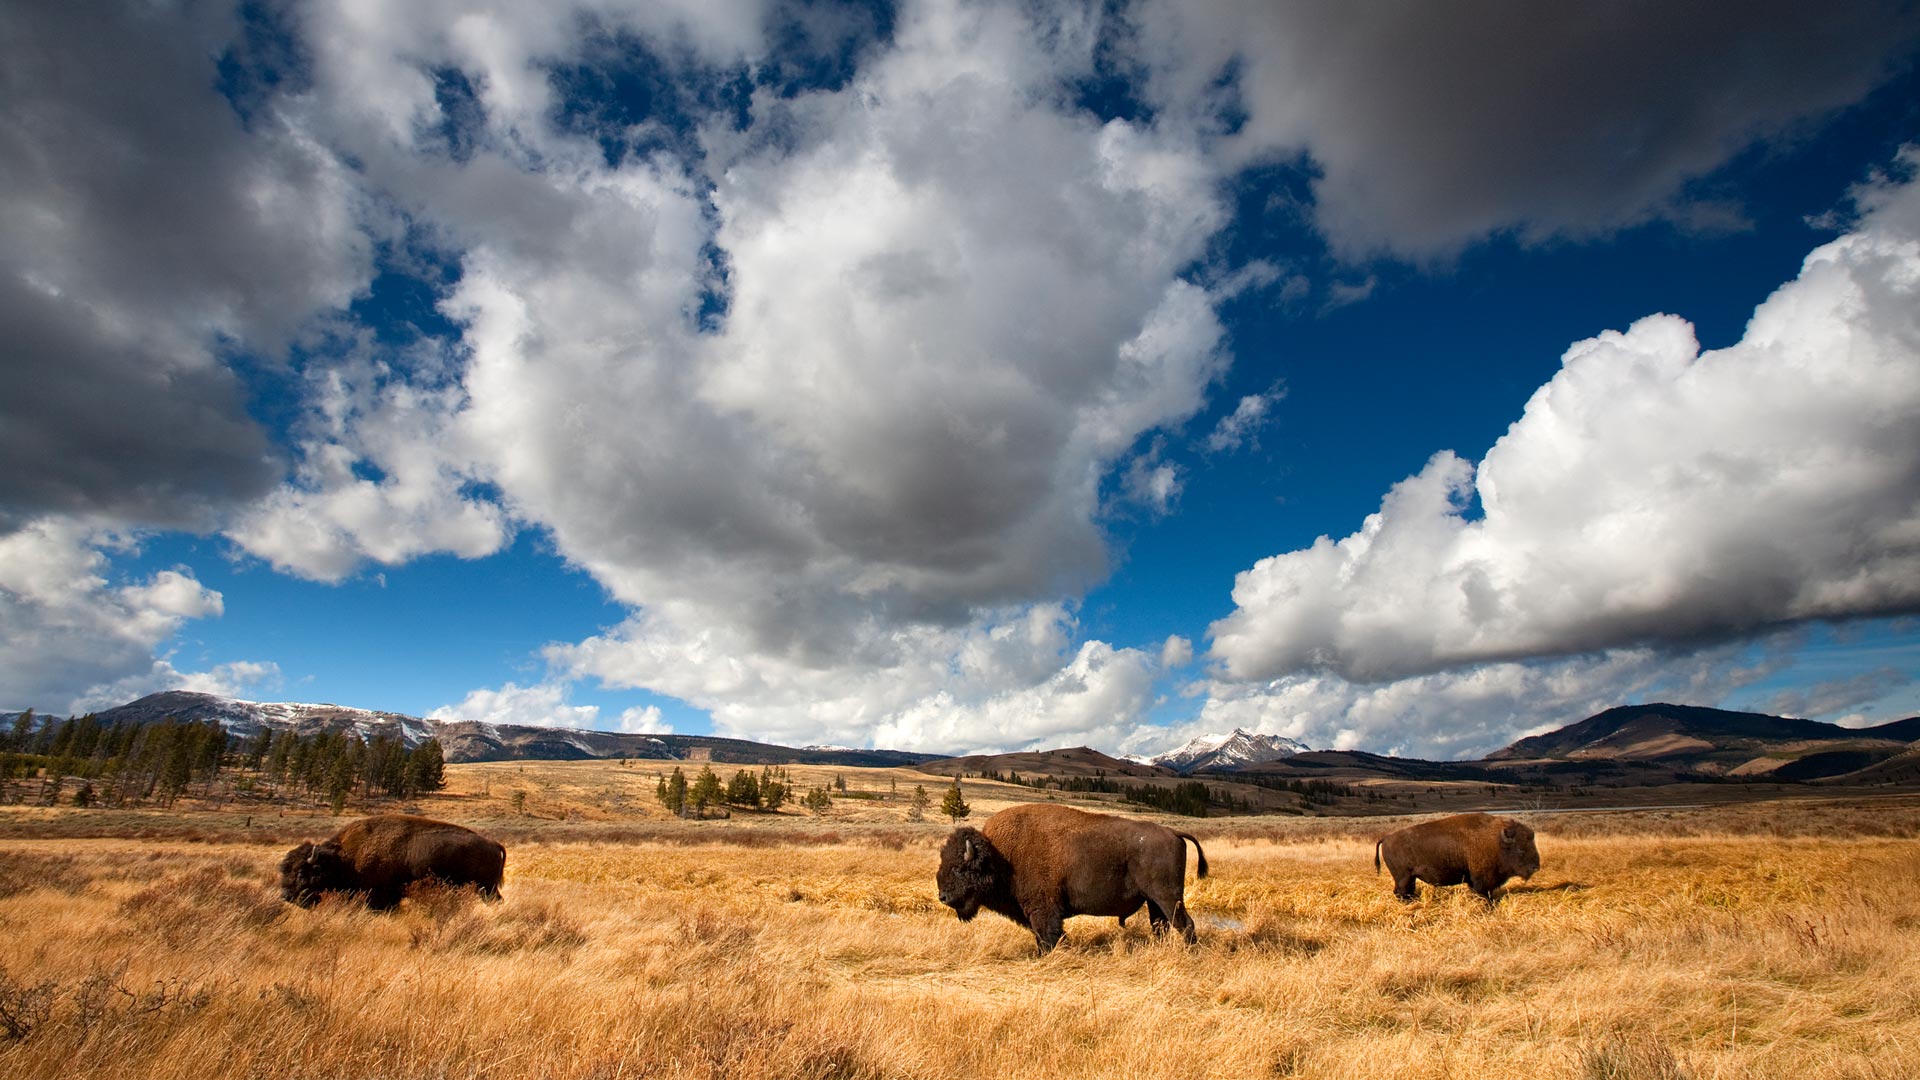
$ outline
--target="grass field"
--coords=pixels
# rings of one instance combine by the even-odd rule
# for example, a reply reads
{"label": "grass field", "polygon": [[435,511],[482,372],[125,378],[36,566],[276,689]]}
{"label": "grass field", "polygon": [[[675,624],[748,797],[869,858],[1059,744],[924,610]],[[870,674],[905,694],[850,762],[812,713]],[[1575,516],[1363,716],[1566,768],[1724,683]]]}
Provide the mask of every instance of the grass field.
{"label": "grass field", "polygon": [[[239,823],[230,811],[173,822],[96,815],[90,839],[75,813],[6,808],[0,834],[0,1077],[820,1077],[1690,1077],[1897,1078],[1920,1072],[1920,798],[1535,818],[1544,869],[1492,911],[1457,888],[1401,906],[1373,870],[1371,838],[1395,821],[1256,818],[1199,822],[1214,875],[1188,885],[1201,943],[1156,942],[1143,920],[1070,919],[1065,947],[1037,960],[1029,933],[990,914],[963,925],[936,902],[932,877],[945,822],[914,825],[862,803],[840,816],[685,823],[658,818],[609,766],[527,772],[490,765],[455,769],[454,794],[421,807],[501,836],[510,846],[504,904],[426,889],[390,916],[331,902],[308,912],[278,902],[272,868],[293,838],[326,834],[339,822],[286,818]],[[515,783],[529,783],[553,818],[459,817]],[[887,771],[845,770],[854,785],[885,786]]]}

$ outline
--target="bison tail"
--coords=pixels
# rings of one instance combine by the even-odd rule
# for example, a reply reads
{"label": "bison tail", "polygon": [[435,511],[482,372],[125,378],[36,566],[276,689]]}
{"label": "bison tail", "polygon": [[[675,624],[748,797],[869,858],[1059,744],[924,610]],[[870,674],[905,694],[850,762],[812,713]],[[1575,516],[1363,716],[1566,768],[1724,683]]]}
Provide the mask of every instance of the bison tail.
{"label": "bison tail", "polygon": [[1205,878],[1209,871],[1208,864],[1203,850],[1197,838],[1188,833],[1177,833],[1183,840],[1193,842],[1197,857],[1196,878]]}
{"label": "bison tail", "polygon": [[1384,839],[1376,842],[1376,847],[1374,863],[1375,863],[1376,875],[1381,871],[1381,847]]}

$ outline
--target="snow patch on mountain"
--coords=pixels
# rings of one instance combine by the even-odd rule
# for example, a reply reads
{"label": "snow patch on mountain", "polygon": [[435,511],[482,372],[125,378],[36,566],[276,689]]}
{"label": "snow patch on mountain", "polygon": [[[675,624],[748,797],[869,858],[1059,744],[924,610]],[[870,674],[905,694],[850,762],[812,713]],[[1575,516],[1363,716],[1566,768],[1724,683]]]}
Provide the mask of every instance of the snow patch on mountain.
{"label": "snow patch on mountain", "polygon": [[1307,744],[1282,736],[1260,734],[1236,727],[1231,733],[1200,735],[1174,750],[1146,759],[1145,763],[1168,767],[1182,773],[1189,773],[1205,769],[1230,770],[1291,756],[1309,750]]}

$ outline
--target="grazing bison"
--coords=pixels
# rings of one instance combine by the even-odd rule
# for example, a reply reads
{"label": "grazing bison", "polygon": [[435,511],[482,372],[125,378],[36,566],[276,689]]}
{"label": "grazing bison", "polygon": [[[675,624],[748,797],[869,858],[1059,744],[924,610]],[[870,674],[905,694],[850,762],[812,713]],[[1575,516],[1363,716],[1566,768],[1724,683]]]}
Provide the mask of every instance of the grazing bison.
{"label": "grazing bison", "polygon": [[1410,825],[1387,834],[1376,843],[1376,874],[1383,860],[1394,881],[1394,895],[1403,900],[1414,899],[1416,878],[1438,887],[1464,883],[1491,905],[1496,902],[1492,893],[1512,877],[1529,878],[1540,866],[1532,828],[1516,820],[1478,813],[1467,813]]}
{"label": "grazing bison", "polygon": [[940,900],[966,922],[984,907],[1031,929],[1043,955],[1062,938],[1064,920],[1071,915],[1117,916],[1123,920],[1145,903],[1154,932],[1163,934],[1170,924],[1192,942],[1197,936],[1184,904],[1185,840],[1195,843],[1198,877],[1208,873],[1205,855],[1195,837],[1153,823],[1046,804],[1024,804],[990,816],[981,829],[957,828],[944,845],[937,877]]}
{"label": "grazing bison", "polygon": [[499,900],[505,857],[504,846],[462,826],[415,816],[386,813],[351,823],[318,845],[307,841],[290,850],[280,864],[281,894],[286,901],[308,908],[327,892],[365,893],[368,906],[379,911],[397,906],[408,884],[430,877],[453,886],[474,884],[485,899]]}

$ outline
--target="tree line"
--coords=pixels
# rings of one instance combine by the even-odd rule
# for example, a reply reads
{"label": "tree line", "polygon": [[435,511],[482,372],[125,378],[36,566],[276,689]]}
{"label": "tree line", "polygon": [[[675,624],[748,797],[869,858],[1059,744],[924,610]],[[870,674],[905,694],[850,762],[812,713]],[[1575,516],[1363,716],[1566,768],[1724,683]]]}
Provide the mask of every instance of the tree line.
{"label": "tree line", "polygon": [[355,795],[407,798],[444,786],[444,750],[436,738],[411,747],[384,733],[369,741],[356,734],[323,731],[308,735],[265,728],[252,737],[236,738],[216,721],[100,721],[94,714],[42,722],[28,709],[0,734],[0,799],[15,801],[28,797],[49,804],[59,801],[70,779],[80,781],[70,798],[77,805],[135,805],[153,802],[169,807],[182,795],[252,794],[326,797],[336,813]]}
{"label": "tree line", "polygon": [[723,783],[709,764],[690,780],[679,765],[657,782],[656,795],[669,811],[684,817],[699,817],[725,807],[776,811],[792,797],[792,781],[784,767],[763,766],[758,774],[744,769],[737,771],[731,780]]}

